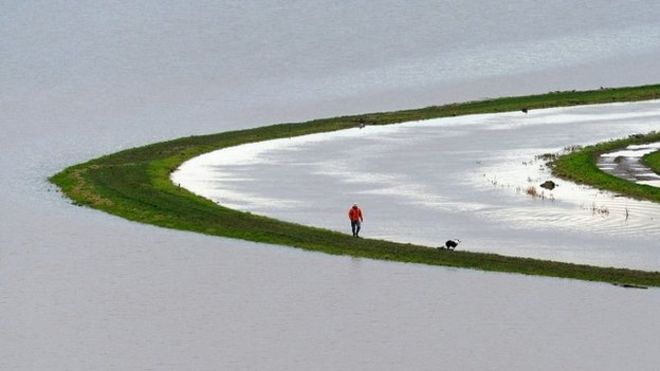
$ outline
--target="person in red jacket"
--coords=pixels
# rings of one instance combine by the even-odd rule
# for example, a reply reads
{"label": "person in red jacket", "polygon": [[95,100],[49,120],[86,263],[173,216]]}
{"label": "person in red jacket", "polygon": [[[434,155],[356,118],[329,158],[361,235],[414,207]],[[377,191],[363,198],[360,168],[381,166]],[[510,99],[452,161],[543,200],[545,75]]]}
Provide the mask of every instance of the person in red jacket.
{"label": "person in red jacket", "polygon": [[348,215],[351,222],[351,226],[352,232],[354,237],[359,237],[358,235],[361,228],[361,224],[363,221],[363,217],[362,210],[355,203],[349,210]]}

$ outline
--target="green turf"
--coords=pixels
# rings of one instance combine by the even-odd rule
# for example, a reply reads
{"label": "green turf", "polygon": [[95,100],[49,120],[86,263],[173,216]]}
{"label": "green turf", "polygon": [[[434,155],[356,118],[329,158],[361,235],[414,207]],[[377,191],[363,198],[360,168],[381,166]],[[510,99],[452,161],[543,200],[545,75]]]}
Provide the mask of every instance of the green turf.
{"label": "green turf", "polygon": [[641,162],[646,165],[653,170],[656,174],[660,174],[660,151],[656,151],[654,152],[643,156]]}
{"label": "green turf", "polygon": [[205,152],[251,142],[352,128],[363,122],[372,125],[391,124],[408,121],[469,114],[499,112],[562,106],[656,99],[660,97],[660,85],[578,92],[560,92],[524,97],[511,97],[393,112],[367,114],[315,120],[303,123],[280,124],[251,129],[201,136],[192,136],[118,152],[70,167],[50,178],[76,204],[92,207],[131,220],[171,228],[260,242],[284,245],[327,253],[394,261],[568,278],[584,280],[655,286],[660,286],[660,272],[648,272],[626,269],[600,267],[462,251],[451,252],[422,246],[371,239],[355,239],[349,235],[314,227],[303,226],[229,209],[197,196],[171,183],[169,176],[182,162]]}

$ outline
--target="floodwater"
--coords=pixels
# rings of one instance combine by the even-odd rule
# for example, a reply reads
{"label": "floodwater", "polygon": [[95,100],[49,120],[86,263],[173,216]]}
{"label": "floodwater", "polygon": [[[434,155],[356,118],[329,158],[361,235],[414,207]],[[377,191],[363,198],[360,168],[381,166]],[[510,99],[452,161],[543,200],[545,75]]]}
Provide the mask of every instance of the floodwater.
{"label": "floodwater", "polygon": [[446,2],[410,1],[406,2],[124,1],[76,3],[55,0],[46,2],[0,1],[0,190],[0,370],[253,369],[626,369],[655,369],[658,363],[658,290],[626,290],[609,285],[351,259],[180,232],[133,223],[92,210],[72,206],[47,183],[47,177],[66,166],[126,148],[177,137],[344,114],[398,109],[497,96],[660,82],[659,2],[622,3],[517,0],[504,4],[479,1]]}
{"label": "floodwater", "polygon": [[641,158],[647,154],[660,150],[660,142],[638,145],[631,145],[621,150],[605,153],[599,156],[597,163],[599,169],[624,179],[651,186],[660,187],[660,176],[647,166],[641,162]]}
{"label": "floodwater", "polygon": [[[173,181],[198,194],[227,206],[290,221],[347,232],[346,210],[354,203],[360,204],[367,216],[362,231],[363,236],[440,246],[448,239],[457,238],[462,240],[461,249],[607,266],[660,270],[659,230],[660,205],[622,197],[553,178],[542,155],[560,153],[572,145],[592,143],[660,129],[660,101],[590,106],[468,116],[420,121],[382,127],[368,127],[244,145],[212,152],[187,161],[172,176]],[[546,180],[554,180],[559,186],[550,191],[539,186]],[[647,153],[656,147],[645,146],[634,153]]]}

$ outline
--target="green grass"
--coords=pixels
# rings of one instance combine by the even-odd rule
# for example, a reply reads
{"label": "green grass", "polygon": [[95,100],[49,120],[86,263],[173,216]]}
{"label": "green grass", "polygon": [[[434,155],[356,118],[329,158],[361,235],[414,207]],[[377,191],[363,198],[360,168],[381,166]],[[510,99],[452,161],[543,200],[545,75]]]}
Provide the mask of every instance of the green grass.
{"label": "green grass", "polygon": [[660,272],[647,272],[629,269],[609,268],[462,251],[451,252],[422,246],[371,239],[356,239],[346,234],[313,227],[298,225],[234,210],[220,206],[174,185],[169,179],[170,173],[186,160],[209,151],[251,142],[352,128],[363,122],[373,125],[380,125],[450,116],[563,106],[654,99],[660,98],[660,85],[579,92],[564,92],[522,97],[511,97],[393,112],[367,114],[315,120],[303,123],[290,123],[202,136],[193,136],[122,151],[69,167],[50,178],[77,205],[91,207],[135,221],[164,227],[253,241],[284,245],[332,254],[405,262],[576,279],[653,286],[660,286]]}
{"label": "green grass", "polygon": [[[634,183],[606,173],[598,169],[596,163],[597,159],[600,154],[620,149],[632,144],[639,144],[660,141],[660,132],[654,132],[644,135],[634,135],[627,138],[609,141],[586,147],[558,157],[552,164],[553,171],[555,175],[578,183],[585,184],[601,189],[611,191],[618,194],[628,196],[636,199],[660,202],[660,188]],[[646,156],[643,161],[658,168],[660,157],[656,151],[652,156]]]}
{"label": "green grass", "polygon": [[660,151],[656,151],[654,152],[646,155],[642,157],[641,162],[647,166],[651,169],[657,174],[660,174]]}

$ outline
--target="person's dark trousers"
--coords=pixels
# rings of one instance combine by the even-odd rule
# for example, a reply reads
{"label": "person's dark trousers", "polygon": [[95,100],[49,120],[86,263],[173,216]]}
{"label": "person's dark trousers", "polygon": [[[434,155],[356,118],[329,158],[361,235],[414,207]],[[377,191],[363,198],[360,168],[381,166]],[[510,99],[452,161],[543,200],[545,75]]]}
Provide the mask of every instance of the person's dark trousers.
{"label": "person's dark trousers", "polygon": [[360,231],[361,227],[361,222],[358,220],[353,220],[352,222],[351,220],[351,225],[353,236],[357,237]]}

